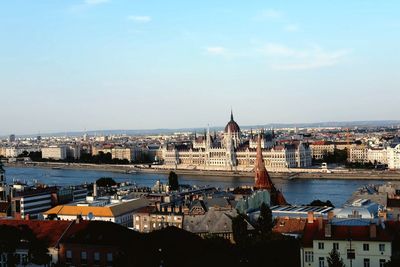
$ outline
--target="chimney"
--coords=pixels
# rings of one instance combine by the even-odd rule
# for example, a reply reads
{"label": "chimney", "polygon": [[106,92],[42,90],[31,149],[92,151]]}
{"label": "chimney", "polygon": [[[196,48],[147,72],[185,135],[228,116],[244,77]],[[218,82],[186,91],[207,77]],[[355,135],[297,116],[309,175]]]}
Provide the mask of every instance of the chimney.
{"label": "chimney", "polygon": [[313,223],[314,221],[314,213],[311,211],[310,210],[307,214],[307,222],[309,223]]}
{"label": "chimney", "polygon": [[371,238],[376,238],[377,234],[377,227],[375,223],[371,223],[370,226],[370,230],[369,228],[370,232],[370,238],[373,239]]}
{"label": "chimney", "polygon": [[95,200],[97,197],[97,186],[96,181],[93,186],[93,196]]}
{"label": "chimney", "polygon": [[329,221],[325,226],[325,237],[329,238],[332,237],[332,225]]}
{"label": "chimney", "polygon": [[324,217],[320,216],[317,218],[318,224],[318,230],[322,230],[323,228],[323,218]]}
{"label": "chimney", "polygon": [[334,213],[332,210],[328,212],[328,221],[332,221],[334,217]]}

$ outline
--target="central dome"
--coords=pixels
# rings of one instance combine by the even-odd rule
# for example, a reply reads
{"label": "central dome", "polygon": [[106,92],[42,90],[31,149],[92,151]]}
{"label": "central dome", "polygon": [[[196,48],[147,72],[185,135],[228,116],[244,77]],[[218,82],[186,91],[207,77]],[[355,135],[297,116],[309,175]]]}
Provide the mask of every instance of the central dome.
{"label": "central dome", "polygon": [[238,124],[234,121],[233,116],[232,110],[231,112],[231,118],[229,122],[227,124],[225,128],[225,133],[228,133],[229,130],[231,133],[236,133],[240,132],[240,128]]}

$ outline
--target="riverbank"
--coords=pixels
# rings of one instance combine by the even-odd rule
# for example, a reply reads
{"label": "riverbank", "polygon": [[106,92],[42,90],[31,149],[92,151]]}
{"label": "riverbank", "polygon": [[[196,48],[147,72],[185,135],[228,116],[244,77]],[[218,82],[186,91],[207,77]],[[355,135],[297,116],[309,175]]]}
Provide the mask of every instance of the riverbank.
{"label": "riverbank", "polygon": [[[271,178],[278,179],[335,179],[374,180],[400,181],[400,172],[366,170],[353,170],[327,173],[323,172],[297,172],[270,172]],[[48,162],[31,162],[23,163],[8,163],[4,166],[23,168],[24,167],[32,167],[56,169],[73,169],[86,170],[105,171],[121,173],[135,173],[164,174],[166,175],[172,170],[168,169],[141,167],[143,168],[137,168],[133,165],[120,165],[98,164],[70,163]],[[180,175],[209,176],[238,177],[253,177],[254,173],[250,171],[227,171],[205,170],[198,170],[178,169],[173,171]]]}

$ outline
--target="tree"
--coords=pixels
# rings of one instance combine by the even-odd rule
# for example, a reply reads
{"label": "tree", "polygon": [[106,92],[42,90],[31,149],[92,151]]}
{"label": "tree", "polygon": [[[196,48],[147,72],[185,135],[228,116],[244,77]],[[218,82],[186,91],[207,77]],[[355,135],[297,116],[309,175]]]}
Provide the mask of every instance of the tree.
{"label": "tree", "polygon": [[260,207],[260,215],[257,222],[259,232],[263,235],[263,236],[268,235],[272,232],[273,224],[272,212],[270,208],[264,203],[262,203]]}
{"label": "tree", "polygon": [[168,181],[170,188],[170,190],[174,191],[179,190],[179,186],[178,177],[176,173],[172,171],[169,174],[168,179],[169,183]]}
{"label": "tree", "polygon": [[345,267],[345,263],[344,265],[343,260],[340,256],[340,253],[335,249],[331,249],[333,250],[329,253],[329,257],[327,258],[328,266],[331,267]]}
{"label": "tree", "polygon": [[232,218],[232,224],[233,238],[236,244],[241,245],[247,242],[248,236],[248,231],[246,219],[245,215],[239,213],[237,217]]}
{"label": "tree", "polygon": [[99,179],[96,182],[97,186],[102,187],[109,187],[113,186],[117,184],[114,179],[113,179],[109,177],[103,177]]}
{"label": "tree", "polygon": [[334,208],[334,205],[330,202],[332,201],[328,200],[325,202],[318,199],[316,200],[314,200],[308,205],[313,206],[318,206],[325,207],[323,206],[332,207]]}

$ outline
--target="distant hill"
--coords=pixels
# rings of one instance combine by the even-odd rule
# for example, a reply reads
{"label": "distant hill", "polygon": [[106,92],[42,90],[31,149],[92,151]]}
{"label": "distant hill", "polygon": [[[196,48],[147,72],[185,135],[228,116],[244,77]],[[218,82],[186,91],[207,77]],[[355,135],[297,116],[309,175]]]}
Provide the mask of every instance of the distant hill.
{"label": "distant hill", "polygon": [[[400,126],[400,120],[381,120],[379,121],[358,121],[336,122],[327,122],[305,123],[272,123],[266,124],[241,126],[242,129],[275,128],[292,128],[296,127],[303,128],[334,127],[389,127],[393,126],[396,127]],[[203,133],[205,129],[204,127],[202,128],[185,128],[167,129],[163,128],[157,129],[129,130],[118,129],[116,130],[94,130],[83,132],[85,131],[78,131],[40,134],[43,136],[81,136],[85,133],[92,136],[97,135],[97,136],[106,135],[117,135],[121,134],[132,135],[148,135],[169,134],[177,132],[192,132]],[[220,131],[224,129],[224,127],[211,127],[209,131]],[[37,135],[31,134],[29,135],[17,135],[24,137],[35,136]]]}

